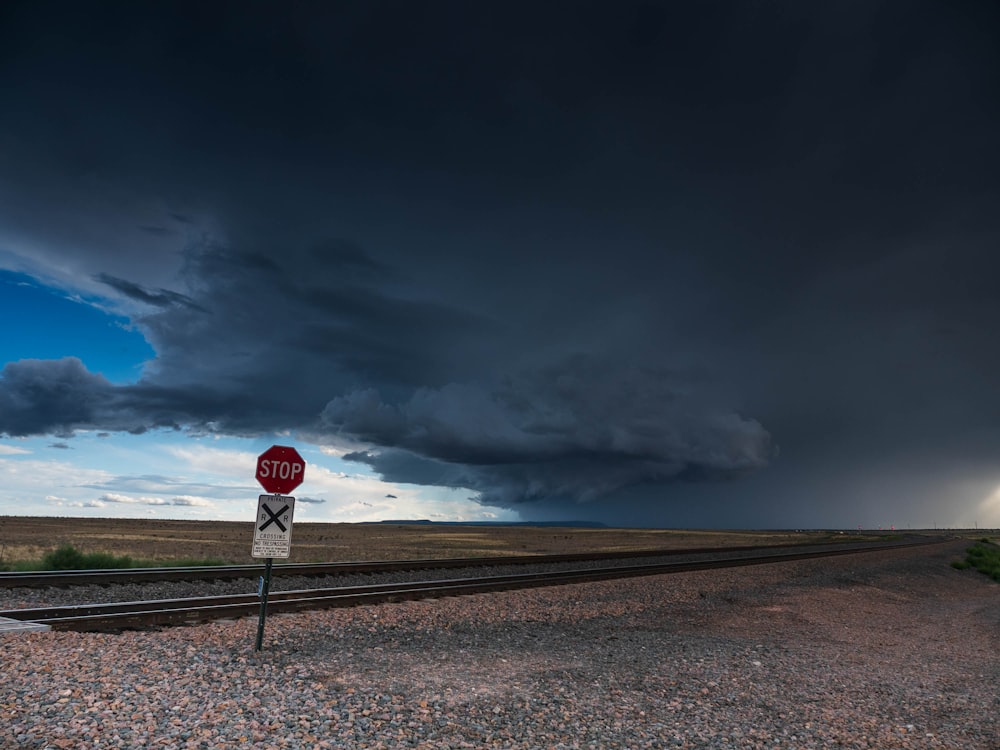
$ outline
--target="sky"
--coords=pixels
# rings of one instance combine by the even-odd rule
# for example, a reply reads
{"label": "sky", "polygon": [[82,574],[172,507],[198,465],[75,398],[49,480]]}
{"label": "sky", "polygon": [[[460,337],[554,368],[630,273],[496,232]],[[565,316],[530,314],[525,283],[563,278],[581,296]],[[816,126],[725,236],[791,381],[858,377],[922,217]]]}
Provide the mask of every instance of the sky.
{"label": "sky", "polygon": [[1000,146],[1000,7],[990,1],[595,2],[87,3],[13,0],[0,10],[0,515],[252,519],[256,510],[255,457],[272,444],[296,446],[308,464],[297,492],[298,520],[596,521],[619,526],[735,528],[1000,527]]}

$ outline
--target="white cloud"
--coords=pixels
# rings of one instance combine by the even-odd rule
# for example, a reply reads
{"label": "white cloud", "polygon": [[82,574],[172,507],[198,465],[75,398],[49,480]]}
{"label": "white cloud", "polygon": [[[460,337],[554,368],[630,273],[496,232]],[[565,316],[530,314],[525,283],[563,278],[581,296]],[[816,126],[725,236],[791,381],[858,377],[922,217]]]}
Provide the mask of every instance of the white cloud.
{"label": "white cloud", "polygon": [[63,460],[47,460],[12,458],[4,459],[0,458],[0,484],[3,488],[5,498],[38,498],[53,494],[53,490],[57,488],[64,489],[76,487],[84,483],[93,483],[105,481],[112,476],[107,471],[85,468]]}
{"label": "white cloud", "polygon": [[29,450],[10,445],[0,444],[0,455],[19,455],[30,454]]}
{"label": "white cloud", "polygon": [[256,470],[257,455],[252,452],[220,448],[206,447],[201,442],[195,448],[184,445],[164,445],[164,450],[174,458],[182,462],[191,471],[237,478],[247,482],[252,481]]}
{"label": "white cloud", "polygon": [[98,500],[94,500],[83,502],[78,501],[67,503],[67,507],[84,508],[102,508],[107,507],[105,503]]}
{"label": "white cloud", "polygon": [[135,497],[118,493],[106,493],[101,495],[98,501],[103,504],[108,503],[134,505],[161,506],[212,507],[214,503],[202,497],[190,496],[176,496],[170,499],[160,497],[144,496]]}
{"label": "white cloud", "polygon": [[132,504],[151,505],[165,505],[169,503],[162,498],[150,497],[134,497],[117,493],[106,493],[100,496],[99,501],[107,503]]}
{"label": "white cloud", "polygon": [[215,505],[212,502],[204,498],[188,496],[179,496],[174,498],[169,502],[175,506],[196,507],[212,507]]}

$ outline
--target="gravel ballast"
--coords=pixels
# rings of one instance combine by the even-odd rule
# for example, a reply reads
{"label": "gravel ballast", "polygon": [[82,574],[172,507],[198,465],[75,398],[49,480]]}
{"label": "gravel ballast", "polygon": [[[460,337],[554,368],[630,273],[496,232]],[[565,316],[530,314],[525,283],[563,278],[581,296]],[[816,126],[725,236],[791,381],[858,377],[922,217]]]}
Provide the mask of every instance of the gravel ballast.
{"label": "gravel ballast", "polygon": [[[701,560],[725,558],[737,559],[765,554],[790,554],[800,550],[777,548],[773,550],[753,550],[612,559],[601,559],[555,563],[534,563],[500,564],[450,568],[401,570],[375,573],[352,573],[322,576],[285,575],[276,572],[271,579],[270,591],[288,591],[424,581],[544,573],[573,570],[690,562]],[[255,594],[258,589],[258,576],[264,572],[261,564],[260,573],[244,578],[187,581],[177,580],[136,583],[89,584],[60,587],[16,588],[7,591],[6,603],[0,602],[2,609],[67,606],[102,603],[159,600],[193,597]],[[816,551],[841,549],[843,544],[809,545]]]}
{"label": "gravel ballast", "polygon": [[115,634],[11,633],[0,636],[0,748],[898,748],[1000,748],[1000,587],[980,574],[950,568],[967,544],[954,544],[797,562],[268,617],[263,652],[253,652],[257,618],[157,631]]}

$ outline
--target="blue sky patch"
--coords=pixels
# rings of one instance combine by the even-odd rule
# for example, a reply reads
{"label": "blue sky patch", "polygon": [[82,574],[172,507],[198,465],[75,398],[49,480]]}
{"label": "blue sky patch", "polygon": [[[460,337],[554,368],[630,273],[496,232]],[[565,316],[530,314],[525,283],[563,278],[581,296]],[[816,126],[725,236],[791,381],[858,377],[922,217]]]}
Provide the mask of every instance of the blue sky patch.
{"label": "blue sky patch", "polygon": [[64,292],[44,286],[25,274],[0,271],[0,319],[6,322],[0,335],[0,361],[6,362],[32,358],[43,359],[57,359],[68,356],[78,356],[90,371],[100,373],[116,384],[134,382],[139,378],[143,364],[155,356],[155,352],[139,331],[129,325],[128,319],[106,313],[86,301],[70,299]]}

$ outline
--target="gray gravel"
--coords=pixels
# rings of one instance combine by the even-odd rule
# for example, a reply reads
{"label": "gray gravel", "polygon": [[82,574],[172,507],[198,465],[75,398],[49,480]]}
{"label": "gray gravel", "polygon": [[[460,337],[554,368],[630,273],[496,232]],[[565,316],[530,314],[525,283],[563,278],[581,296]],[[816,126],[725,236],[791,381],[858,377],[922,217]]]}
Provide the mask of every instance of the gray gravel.
{"label": "gray gravel", "polygon": [[1,635],[0,748],[837,748],[1000,748],[996,718],[1000,713],[1000,587],[977,574],[948,567],[965,545],[957,545],[774,565],[270,617],[262,654],[253,652],[256,618],[153,632],[109,634],[42,633]]}

